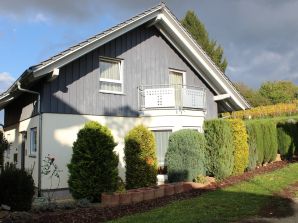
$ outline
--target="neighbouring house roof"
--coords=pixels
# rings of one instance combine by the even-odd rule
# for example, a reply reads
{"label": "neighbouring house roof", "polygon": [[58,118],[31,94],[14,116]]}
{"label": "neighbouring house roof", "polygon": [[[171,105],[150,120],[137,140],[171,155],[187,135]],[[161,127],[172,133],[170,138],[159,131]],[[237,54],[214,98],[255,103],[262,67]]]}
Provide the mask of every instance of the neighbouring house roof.
{"label": "neighbouring house roof", "polygon": [[12,85],[9,89],[0,95],[0,108],[2,108],[10,101],[17,97],[19,93],[17,87],[17,83],[20,82],[28,85],[29,86],[41,78],[46,76],[50,76],[63,66],[83,55],[118,37],[135,28],[146,23],[150,26],[155,26],[163,35],[202,77],[213,91],[218,95],[217,100],[222,100],[218,98],[224,98],[226,106],[234,110],[251,108],[249,104],[239,93],[228,78],[214,63],[204,51],[184,28],[179,21],[163,3],[159,4],[111,28],[91,37],[84,41],[71,47],[48,59],[28,68]]}

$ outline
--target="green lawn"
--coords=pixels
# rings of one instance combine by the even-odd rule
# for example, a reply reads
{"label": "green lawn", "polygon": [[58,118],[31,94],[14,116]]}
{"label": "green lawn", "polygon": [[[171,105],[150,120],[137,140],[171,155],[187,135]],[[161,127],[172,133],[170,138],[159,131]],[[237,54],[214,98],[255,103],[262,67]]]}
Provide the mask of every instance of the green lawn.
{"label": "green lawn", "polygon": [[186,222],[229,222],[238,221],[245,218],[259,215],[260,209],[266,205],[275,203],[280,209],[286,209],[290,214],[291,210],[288,200],[278,197],[272,195],[287,186],[298,181],[298,164],[296,163],[284,168],[271,173],[258,176],[247,182],[244,182],[224,189],[206,193],[196,198],[175,202],[166,206],[143,213],[125,217],[112,221],[113,222],[136,222],[140,223],[145,222],[163,222],[167,223]]}

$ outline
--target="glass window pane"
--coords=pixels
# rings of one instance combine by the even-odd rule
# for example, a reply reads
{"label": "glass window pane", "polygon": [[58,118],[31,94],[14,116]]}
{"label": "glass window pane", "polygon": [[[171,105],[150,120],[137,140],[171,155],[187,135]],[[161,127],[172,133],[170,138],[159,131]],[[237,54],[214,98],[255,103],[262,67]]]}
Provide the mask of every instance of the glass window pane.
{"label": "glass window pane", "polygon": [[117,92],[122,92],[122,84],[120,83],[114,83],[101,81],[100,84],[100,89],[103,90]]}
{"label": "glass window pane", "polygon": [[168,148],[168,143],[169,137],[171,133],[171,130],[154,130],[153,132],[155,136],[157,150],[157,154],[158,164],[160,166],[166,166],[165,156]]}
{"label": "glass window pane", "polygon": [[32,128],[30,131],[30,151],[31,155],[32,153],[36,153],[37,149],[37,128]]}
{"label": "glass window pane", "polygon": [[119,62],[107,61],[100,61],[100,77],[103,78],[116,80],[120,80],[120,71]]}

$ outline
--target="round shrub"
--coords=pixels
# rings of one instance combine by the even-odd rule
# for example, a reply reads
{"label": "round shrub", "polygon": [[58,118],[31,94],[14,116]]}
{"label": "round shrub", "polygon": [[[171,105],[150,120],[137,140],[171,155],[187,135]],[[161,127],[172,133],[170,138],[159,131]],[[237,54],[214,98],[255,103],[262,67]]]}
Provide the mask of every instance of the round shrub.
{"label": "round shrub", "polygon": [[0,204],[4,204],[9,206],[14,211],[27,211],[31,209],[32,202],[34,194],[34,181],[31,175],[26,171],[21,169],[17,169],[14,164],[7,164],[4,168],[0,175]]}
{"label": "round shrub", "polygon": [[71,162],[68,166],[69,172],[70,174],[68,182],[71,194],[76,199],[87,198],[93,201],[99,201],[102,192],[113,192],[117,190],[118,174],[118,157],[113,151],[116,144],[110,130],[106,127],[101,125],[97,122],[92,121],[85,124],[85,125],[78,133],[77,139],[73,145],[73,152]]}
{"label": "round shrub", "polygon": [[144,126],[140,125],[134,128],[126,135],[125,140],[125,146],[124,153],[125,151],[126,171],[126,185],[127,189],[146,187],[156,185],[157,175],[157,165],[156,148],[155,139],[153,133]]}
{"label": "round shrub", "polygon": [[249,149],[247,139],[248,141],[248,138],[245,125],[243,121],[239,119],[230,119],[232,120],[228,120],[231,126],[231,128],[233,136],[234,148],[235,148],[234,155],[234,160],[233,175],[237,175],[242,174],[247,167],[248,165]]}
{"label": "round shrub", "polygon": [[204,165],[205,159],[205,139],[203,135],[195,131],[185,129],[187,130],[180,130],[171,134],[169,139],[169,143],[168,150],[166,154],[166,159],[168,174],[168,178],[169,182],[192,181],[198,176],[202,175],[205,176],[206,172]]}
{"label": "round shrub", "polygon": [[234,145],[232,132],[230,123],[228,121],[220,119],[210,120],[205,122],[204,125],[205,137],[207,146],[206,147],[206,168],[208,175],[214,176],[218,179],[222,179],[226,177],[231,175],[233,170],[234,164]]}

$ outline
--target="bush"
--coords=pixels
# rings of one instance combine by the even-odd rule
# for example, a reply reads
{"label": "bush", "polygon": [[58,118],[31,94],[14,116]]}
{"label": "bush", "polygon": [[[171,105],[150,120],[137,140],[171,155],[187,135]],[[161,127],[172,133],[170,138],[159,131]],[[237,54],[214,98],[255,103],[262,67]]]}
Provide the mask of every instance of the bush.
{"label": "bush", "polygon": [[126,171],[126,185],[127,189],[146,187],[156,185],[157,175],[157,166],[156,147],[155,140],[154,136],[152,132],[142,125],[138,125],[129,132],[125,138],[125,146],[124,153],[125,151]]}
{"label": "bush", "polygon": [[275,160],[277,153],[278,144],[277,143],[277,136],[276,125],[274,121],[270,120],[252,120],[254,121],[250,121],[246,122],[249,123],[250,127],[249,131],[250,137],[253,137],[249,140],[255,140],[257,157],[257,165],[261,165]]}
{"label": "bush", "polygon": [[242,174],[247,167],[248,165],[249,150],[247,138],[248,138],[245,125],[243,121],[239,119],[230,119],[232,120],[228,120],[231,126],[231,128],[233,136],[233,140],[235,148],[234,153],[234,160],[233,175],[235,175]]}
{"label": "bush", "polygon": [[71,162],[68,166],[70,176],[68,182],[71,194],[76,199],[87,198],[93,201],[98,201],[102,192],[113,192],[117,190],[118,174],[118,156],[113,151],[116,144],[110,130],[106,127],[101,125],[97,122],[92,121],[85,124],[84,128],[79,131],[77,139],[73,145],[73,152]]}
{"label": "bush", "polygon": [[251,122],[247,122],[246,125],[246,126],[248,137],[249,152],[248,165],[247,169],[250,170],[256,169],[258,156],[257,152],[256,135],[256,131],[254,130],[254,126]]}
{"label": "bush", "polygon": [[206,172],[204,165],[205,161],[205,140],[204,135],[192,130],[181,130],[171,134],[169,139],[169,143],[168,150],[166,154],[166,159],[168,174],[168,180],[171,182],[188,181],[194,181],[199,174],[205,176]]}
{"label": "bush", "polygon": [[298,147],[298,137],[297,132],[298,134],[298,129],[296,121],[294,121],[288,120],[290,121],[282,122],[277,124],[278,147],[279,153],[280,153],[282,158],[285,159],[291,160],[292,159],[294,154]]}
{"label": "bush", "polygon": [[4,154],[4,152],[7,148],[8,150],[9,143],[8,145],[8,141],[5,138],[3,131],[0,130],[0,172],[3,168]]}
{"label": "bush", "polygon": [[207,143],[206,150],[206,167],[208,175],[214,176],[218,179],[222,179],[226,177],[231,175],[233,170],[234,164],[234,148],[233,137],[230,124],[225,120],[216,119],[218,120],[214,120],[206,121],[204,127],[206,142]]}
{"label": "bush", "polygon": [[18,169],[12,164],[7,164],[4,168],[0,175],[0,204],[4,204],[10,206],[13,211],[27,211],[31,209],[32,202],[34,194],[34,181],[32,177],[29,173],[22,169]]}

